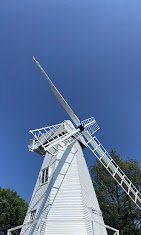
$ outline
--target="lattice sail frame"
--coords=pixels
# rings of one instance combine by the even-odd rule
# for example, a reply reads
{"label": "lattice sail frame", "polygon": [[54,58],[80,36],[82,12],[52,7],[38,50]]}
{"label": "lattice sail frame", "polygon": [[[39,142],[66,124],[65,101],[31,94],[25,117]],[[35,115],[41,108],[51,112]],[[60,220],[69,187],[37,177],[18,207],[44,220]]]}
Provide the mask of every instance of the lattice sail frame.
{"label": "lattice sail frame", "polygon": [[[56,125],[54,125],[50,126],[41,128],[40,129],[30,130],[30,133],[34,136],[34,140],[30,140],[30,145],[28,146],[30,151],[34,151],[39,153],[39,154],[43,155],[47,152],[51,153],[53,156],[58,150],[57,144],[58,145],[62,148],[67,145],[71,143],[69,142],[72,142],[72,137],[67,135],[73,131],[73,129],[68,124],[67,129],[66,131],[64,122],[61,123]],[[51,147],[55,150],[56,151],[52,151]],[[65,140],[62,140],[62,136],[63,138]]]}
{"label": "lattice sail frame", "polygon": [[[84,145],[86,145],[79,128],[75,130],[75,128],[70,121],[65,121],[59,124],[41,128],[40,129],[30,130],[30,132],[34,137],[34,139],[30,140],[30,143],[28,147],[30,151],[34,151],[44,156],[47,151],[53,155],[54,155],[58,152],[57,151],[69,145],[76,140],[79,140]],[[94,117],[88,119],[86,119],[81,122],[85,129],[84,132],[88,133],[92,136],[99,128],[99,127]],[[53,152],[52,150],[53,147]]]}
{"label": "lattice sail frame", "polygon": [[[92,137],[92,136],[87,137],[87,139],[88,141],[86,145],[92,152],[96,157],[102,164],[110,174],[122,188],[126,193],[134,202],[138,207],[140,210],[141,208],[141,194],[139,191],[133,184],[120,168],[117,164],[105,149],[100,142],[96,137],[97,136]],[[85,134],[84,135],[85,137]]]}
{"label": "lattice sail frame", "polygon": [[84,127],[85,128],[84,131],[87,132],[92,136],[93,136],[95,132],[99,130],[100,128],[97,123],[94,117],[93,117],[86,119],[82,121],[81,122],[81,123]]}

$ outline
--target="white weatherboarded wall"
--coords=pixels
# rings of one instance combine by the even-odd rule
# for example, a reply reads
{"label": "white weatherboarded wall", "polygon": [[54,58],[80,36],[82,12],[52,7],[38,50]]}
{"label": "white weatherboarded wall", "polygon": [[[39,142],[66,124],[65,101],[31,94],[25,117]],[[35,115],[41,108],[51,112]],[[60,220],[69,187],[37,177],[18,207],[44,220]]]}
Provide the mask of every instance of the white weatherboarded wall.
{"label": "white weatherboarded wall", "polygon": [[[21,235],[46,234],[47,235],[107,235],[106,229],[91,220],[97,221],[104,224],[100,209],[92,183],[90,177],[83,154],[79,141],[76,141],[70,145],[62,151],[59,151],[57,155],[53,156],[48,153],[46,153],[42,167],[37,180],[31,200],[21,233]],[[42,185],[41,180],[41,175],[42,169],[46,169],[44,168],[49,167],[49,177],[48,182]],[[35,219],[31,222],[29,222],[31,213],[32,210],[37,210]]]}

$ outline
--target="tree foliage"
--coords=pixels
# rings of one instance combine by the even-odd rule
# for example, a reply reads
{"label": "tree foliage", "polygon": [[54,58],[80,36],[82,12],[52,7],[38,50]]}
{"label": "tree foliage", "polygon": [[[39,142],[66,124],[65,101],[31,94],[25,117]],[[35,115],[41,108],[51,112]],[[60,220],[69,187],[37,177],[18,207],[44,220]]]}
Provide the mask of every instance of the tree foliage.
{"label": "tree foliage", "polygon": [[[123,190],[116,182],[108,172],[97,159],[91,167],[91,175],[93,184],[96,192],[103,215],[105,223],[106,224],[115,228],[119,230],[121,235],[141,235],[141,212],[140,210]],[[110,154],[119,166],[128,177],[135,186],[141,193],[141,169],[138,162],[134,158],[129,158],[125,161],[123,161],[113,148]]]}
{"label": "tree foliage", "polygon": [[17,193],[16,191],[8,189],[4,189],[0,187],[0,235],[7,234],[7,230],[13,227],[15,227],[22,224],[24,220],[26,213],[28,205]]}

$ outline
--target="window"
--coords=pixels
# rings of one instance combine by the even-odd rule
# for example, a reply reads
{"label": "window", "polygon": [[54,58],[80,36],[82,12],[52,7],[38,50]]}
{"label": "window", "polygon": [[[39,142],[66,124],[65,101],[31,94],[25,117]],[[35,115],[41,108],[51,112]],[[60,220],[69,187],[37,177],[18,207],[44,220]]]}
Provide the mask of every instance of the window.
{"label": "window", "polygon": [[36,216],[36,211],[38,210],[34,209],[36,210],[31,211],[30,219],[30,223],[31,222],[34,220]]}
{"label": "window", "polygon": [[47,168],[43,170],[42,171],[42,184],[46,183],[48,180],[48,168]]}

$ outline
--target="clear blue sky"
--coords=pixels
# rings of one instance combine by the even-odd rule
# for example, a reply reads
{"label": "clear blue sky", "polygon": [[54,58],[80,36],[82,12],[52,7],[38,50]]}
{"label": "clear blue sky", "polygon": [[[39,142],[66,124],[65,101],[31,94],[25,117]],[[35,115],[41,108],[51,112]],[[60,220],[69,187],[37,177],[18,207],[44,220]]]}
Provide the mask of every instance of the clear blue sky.
{"label": "clear blue sky", "polygon": [[[32,59],[33,54],[41,64],[57,87],[81,120],[94,116],[101,129],[97,132],[97,136],[104,146],[109,151],[113,146],[124,160],[129,156],[137,159],[141,165],[141,155],[140,151],[141,139],[141,0],[86,0],[26,0],[22,1],[16,0],[4,0],[0,2],[0,100],[1,104],[0,119],[0,144],[1,148],[0,159],[0,186],[5,188],[9,187],[16,190],[27,202],[29,202],[43,158],[39,154],[29,152],[27,146],[31,137],[29,130],[62,122],[65,119],[69,118],[51,91],[49,85],[37,67]],[[85,150],[85,155],[88,165],[92,164],[94,160],[90,152]]]}

